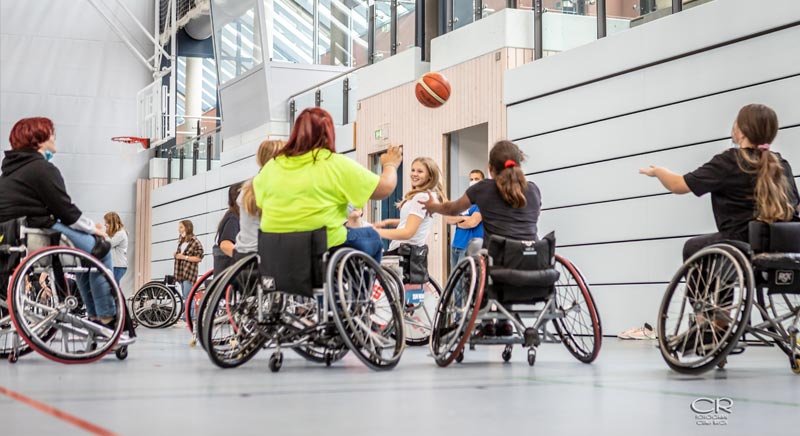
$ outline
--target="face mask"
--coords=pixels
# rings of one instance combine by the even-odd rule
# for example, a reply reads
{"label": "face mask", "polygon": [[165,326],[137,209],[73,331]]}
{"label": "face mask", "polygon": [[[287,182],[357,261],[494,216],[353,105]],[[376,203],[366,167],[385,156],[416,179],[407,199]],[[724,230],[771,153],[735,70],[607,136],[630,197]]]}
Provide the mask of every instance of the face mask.
{"label": "face mask", "polygon": [[180,232],[180,237],[183,238],[187,235],[186,234],[185,232]]}
{"label": "face mask", "polygon": [[51,151],[47,150],[45,150],[45,157],[46,161],[51,161],[54,155]]}
{"label": "face mask", "polygon": [[472,186],[473,186],[479,182],[479,180],[471,180],[469,183],[470,188]]}

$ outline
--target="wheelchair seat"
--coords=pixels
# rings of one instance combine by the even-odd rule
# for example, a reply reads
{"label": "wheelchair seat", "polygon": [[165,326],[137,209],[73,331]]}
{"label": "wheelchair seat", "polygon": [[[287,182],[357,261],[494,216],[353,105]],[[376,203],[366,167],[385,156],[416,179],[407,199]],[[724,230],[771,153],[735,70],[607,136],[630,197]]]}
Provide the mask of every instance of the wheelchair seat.
{"label": "wheelchair seat", "polygon": [[532,303],[540,301],[552,295],[555,290],[554,286],[558,279],[560,274],[554,267],[555,259],[555,237],[552,232],[539,241],[518,241],[494,235],[490,236],[488,243],[488,250],[492,260],[492,265],[489,269],[489,275],[492,282],[489,288],[489,295],[495,298],[502,303]]}
{"label": "wheelchair seat", "polygon": [[429,250],[427,245],[418,246],[406,243],[402,243],[396,250],[399,260],[399,265],[402,272],[402,279],[404,284],[412,284],[419,285],[424,284],[429,281],[428,268],[428,254]]}
{"label": "wheelchair seat", "polygon": [[800,222],[784,222],[768,224],[763,222],[754,221],[749,223],[749,240],[755,254],[752,257],[752,263],[756,270],[758,279],[767,286],[769,293],[800,293]]}
{"label": "wheelchair seat", "polygon": [[258,251],[260,257],[259,270],[262,277],[274,279],[274,290],[307,297],[313,297],[314,290],[323,287],[324,267],[324,259],[327,252],[327,231],[325,227],[316,230],[305,232],[283,233],[269,233],[259,232]]}

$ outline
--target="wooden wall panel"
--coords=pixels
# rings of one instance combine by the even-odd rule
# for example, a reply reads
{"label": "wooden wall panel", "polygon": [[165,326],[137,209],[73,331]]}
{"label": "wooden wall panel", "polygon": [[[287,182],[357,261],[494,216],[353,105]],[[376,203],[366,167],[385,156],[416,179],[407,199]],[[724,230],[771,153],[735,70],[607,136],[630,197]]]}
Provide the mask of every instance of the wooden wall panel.
{"label": "wooden wall panel", "polygon": [[150,280],[151,265],[150,261],[151,251],[151,229],[152,225],[151,208],[151,195],[153,190],[167,184],[167,179],[138,179],[136,186],[136,214],[135,221],[137,240],[137,247],[134,262],[134,292],[140,288],[143,284]]}
{"label": "wooden wall panel", "polygon": [[[387,146],[387,142],[374,139],[374,131],[388,125],[388,141],[394,144],[404,144],[404,161],[409,162],[417,157],[425,156],[433,158],[444,171],[447,167],[445,160],[444,136],[448,133],[484,123],[488,124],[487,156],[492,143],[506,138],[506,110],[503,100],[503,83],[504,71],[532,60],[532,49],[504,48],[441,71],[448,79],[451,85],[451,96],[446,104],[436,109],[426,108],[418,103],[414,94],[415,83],[406,84],[360,101],[358,106],[356,129],[356,160],[369,167],[369,155],[384,150]],[[431,273],[438,281],[444,279],[443,264],[446,252],[449,248],[444,223],[437,215],[429,237],[430,257],[429,267]],[[410,172],[410,165],[405,165],[403,177],[406,181]]]}

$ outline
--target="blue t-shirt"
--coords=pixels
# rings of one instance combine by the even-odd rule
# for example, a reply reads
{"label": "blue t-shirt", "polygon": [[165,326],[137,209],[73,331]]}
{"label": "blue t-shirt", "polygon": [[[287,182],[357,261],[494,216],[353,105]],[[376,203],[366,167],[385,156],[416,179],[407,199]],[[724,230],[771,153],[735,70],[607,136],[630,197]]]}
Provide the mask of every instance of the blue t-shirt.
{"label": "blue t-shirt", "polygon": [[[464,229],[457,227],[455,233],[452,245],[454,248],[466,249],[470,240],[474,238],[483,238],[484,234],[482,222],[475,227],[470,229]],[[477,205],[473,204],[462,216],[470,216],[480,211]]]}

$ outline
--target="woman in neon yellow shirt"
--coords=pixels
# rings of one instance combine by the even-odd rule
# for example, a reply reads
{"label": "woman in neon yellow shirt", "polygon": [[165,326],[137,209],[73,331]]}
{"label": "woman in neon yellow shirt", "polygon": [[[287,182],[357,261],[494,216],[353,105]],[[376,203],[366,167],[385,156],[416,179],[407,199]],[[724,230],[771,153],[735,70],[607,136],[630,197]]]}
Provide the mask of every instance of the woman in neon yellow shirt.
{"label": "woman in neon yellow shirt", "polygon": [[402,153],[399,146],[392,146],[381,156],[382,174],[378,176],[354,161],[335,152],[335,138],[333,120],[328,112],[320,108],[309,108],[300,113],[296,121],[287,144],[276,157],[266,164],[252,182],[258,208],[262,209],[260,228],[262,232],[279,233],[304,232],[326,227],[328,247],[346,246],[360,250],[380,261],[382,246],[379,234],[372,228],[348,228],[342,225],[347,219],[347,204],[362,208],[369,199],[383,200],[394,191],[397,180],[397,169],[402,160]]}

